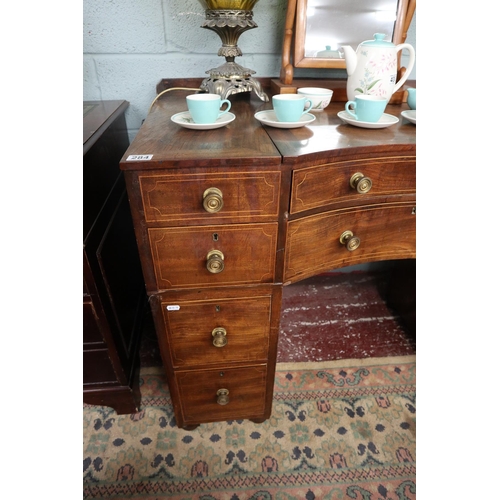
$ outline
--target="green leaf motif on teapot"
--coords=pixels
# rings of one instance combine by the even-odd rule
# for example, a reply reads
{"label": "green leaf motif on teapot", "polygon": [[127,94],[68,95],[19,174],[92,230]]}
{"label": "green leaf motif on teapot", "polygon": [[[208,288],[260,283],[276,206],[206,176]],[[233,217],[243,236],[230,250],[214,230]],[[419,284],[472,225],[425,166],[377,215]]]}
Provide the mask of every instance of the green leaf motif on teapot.
{"label": "green leaf motif on teapot", "polygon": [[356,86],[355,91],[359,92],[362,94],[369,94],[369,91],[381,80],[379,79],[375,80],[371,82],[370,83],[370,79],[365,79],[365,80],[361,82],[362,87],[357,87]]}

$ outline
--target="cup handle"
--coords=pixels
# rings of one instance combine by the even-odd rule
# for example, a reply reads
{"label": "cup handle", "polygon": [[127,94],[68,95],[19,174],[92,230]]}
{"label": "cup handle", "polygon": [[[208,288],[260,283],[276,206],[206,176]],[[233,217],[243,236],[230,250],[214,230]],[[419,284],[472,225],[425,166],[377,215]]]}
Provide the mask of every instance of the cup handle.
{"label": "cup handle", "polygon": [[227,105],[227,106],[224,110],[220,110],[218,117],[219,117],[228,112],[231,108],[231,102],[228,100],[226,99],[221,101],[220,107],[222,107],[225,102]]}
{"label": "cup handle", "polygon": [[348,101],[345,106],[345,108],[346,112],[352,116],[357,120],[357,117],[355,113],[354,113],[350,110],[350,106],[352,106],[355,111],[356,107],[356,102],[354,101]]}
{"label": "cup handle", "polygon": [[311,100],[309,99],[308,98],[305,102],[305,104],[309,103],[309,106],[304,110],[302,114],[304,114],[310,111],[312,107],[313,104]]}

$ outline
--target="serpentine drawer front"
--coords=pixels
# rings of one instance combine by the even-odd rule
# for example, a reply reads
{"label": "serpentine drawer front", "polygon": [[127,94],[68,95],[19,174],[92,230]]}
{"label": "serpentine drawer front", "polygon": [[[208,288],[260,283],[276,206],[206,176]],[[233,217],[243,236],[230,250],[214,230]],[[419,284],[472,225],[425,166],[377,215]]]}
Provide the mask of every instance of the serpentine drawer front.
{"label": "serpentine drawer front", "polygon": [[349,206],[367,203],[372,196],[387,196],[416,195],[416,164],[415,157],[386,157],[388,158],[366,159],[326,164],[294,170],[293,174],[290,207],[290,213],[293,214],[312,209],[334,204]]}
{"label": "serpentine drawer front", "polygon": [[201,417],[206,422],[218,421],[230,419],[247,418],[257,418],[261,417],[265,409],[267,365],[259,365],[235,369],[231,368],[224,368],[213,370],[182,372],[177,372],[175,377],[182,406],[183,420],[187,424],[199,423]]}
{"label": "serpentine drawer front", "polygon": [[148,231],[158,289],[185,287],[213,286],[243,284],[272,283],[274,279],[274,274],[277,232],[277,223],[267,223],[263,224],[236,224],[213,226],[193,226],[182,228],[173,227],[165,228],[150,228]]}
{"label": "serpentine drawer front", "polygon": [[327,270],[365,262],[416,257],[416,209],[414,203],[395,203],[391,204],[374,205],[352,209],[336,210],[291,221],[288,225],[285,258],[285,280],[293,282]]}
{"label": "serpentine drawer front", "polygon": [[168,302],[162,301],[162,309],[165,320],[173,368],[206,367],[212,364],[257,361],[267,362],[270,332],[271,306],[271,296],[256,296],[228,297],[212,300],[190,301],[176,300],[175,296],[168,296]]}
{"label": "serpentine drawer front", "polygon": [[280,172],[247,172],[243,170],[236,173],[214,174],[190,173],[164,174],[143,174],[138,177],[142,196],[145,219],[147,223],[164,221],[171,225],[182,225],[221,222],[272,221],[277,219],[280,184]]}

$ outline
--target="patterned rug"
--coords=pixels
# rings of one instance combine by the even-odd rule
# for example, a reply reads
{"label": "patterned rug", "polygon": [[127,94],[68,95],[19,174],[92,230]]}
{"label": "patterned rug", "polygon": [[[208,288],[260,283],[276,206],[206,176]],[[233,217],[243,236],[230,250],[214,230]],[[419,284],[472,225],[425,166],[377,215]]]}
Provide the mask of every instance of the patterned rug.
{"label": "patterned rug", "polygon": [[167,385],[160,367],[141,369],[142,412],[118,416],[112,408],[86,405],[83,410],[83,497],[116,499],[235,500],[319,500],[342,499],[377,500],[404,500],[416,498],[416,356],[311,363],[277,364],[272,417],[264,423],[256,424],[246,420],[204,424],[189,432],[176,426]]}

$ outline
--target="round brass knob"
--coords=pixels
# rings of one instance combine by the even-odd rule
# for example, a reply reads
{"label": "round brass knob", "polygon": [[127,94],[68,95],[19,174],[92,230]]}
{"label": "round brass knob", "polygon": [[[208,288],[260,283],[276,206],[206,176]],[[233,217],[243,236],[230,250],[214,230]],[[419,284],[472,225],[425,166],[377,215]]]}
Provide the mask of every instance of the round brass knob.
{"label": "round brass knob", "polygon": [[227,338],[227,334],[226,330],[222,327],[218,327],[213,329],[212,333],[213,339],[213,345],[216,347],[223,347],[228,344],[226,343],[228,342]]}
{"label": "round brass knob", "polygon": [[215,274],[224,271],[224,257],[223,253],[218,250],[212,250],[207,254],[206,267],[208,271]]}
{"label": "round brass knob", "polygon": [[353,232],[349,230],[345,231],[344,231],[340,237],[340,244],[345,245],[348,251],[353,251],[357,249],[360,245],[360,241],[359,237],[354,236]]}
{"label": "round brass knob", "polygon": [[229,390],[225,389],[219,389],[217,392],[217,403],[220,405],[225,405],[229,403],[229,398],[228,393],[229,395]]}
{"label": "round brass knob", "polygon": [[223,207],[223,195],[220,189],[212,187],[205,190],[203,194],[203,208],[209,213],[216,213],[220,211]]}
{"label": "round brass knob", "polygon": [[358,193],[363,194],[369,192],[372,187],[372,181],[369,177],[365,177],[362,173],[357,172],[351,177],[350,182],[350,186],[354,189],[356,189]]}

